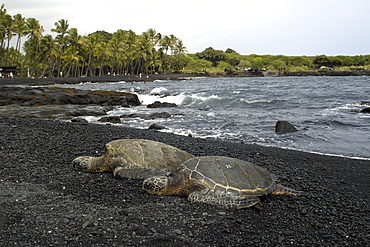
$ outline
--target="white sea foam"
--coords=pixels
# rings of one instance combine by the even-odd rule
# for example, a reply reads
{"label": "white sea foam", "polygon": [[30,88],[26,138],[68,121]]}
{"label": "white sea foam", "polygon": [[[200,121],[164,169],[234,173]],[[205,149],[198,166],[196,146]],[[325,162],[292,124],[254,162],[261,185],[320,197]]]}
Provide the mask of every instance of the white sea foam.
{"label": "white sea foam", "polygon": [[217,95],[203,96],[203,94],[194,94],[185,98],[183,104],[186,105],[190,105],[188,106],[195,105],[199,105],[210,102],[211,101],[217,101],[222,99],[221,97]]}
{"label": "white sea foam", "polygon": [[271,103],[274,101],[272,100],[261,100],[263,99],[255,100],[251,100],[243,99],[243,98],[239,100],[242,102],[244,102],[248,104],[263,103]]}
{"label": "white sea foam", "polygon": [[152,89],[149,94],[150,95],[165,95],[169,93],[169,90],[167,88],[163,87],[157,87],[153,89]]}
{"label": "white sea foam", "polygon": [[182,94],[177,95],[173,95],[167,96],[164,97],[160,95],[140,94],[138,96],[143,105],[148,105],[153,103],[156,101],[171,103],[175,103],[177,105],[181,105],[186,97],[186,95],[182,93]]}

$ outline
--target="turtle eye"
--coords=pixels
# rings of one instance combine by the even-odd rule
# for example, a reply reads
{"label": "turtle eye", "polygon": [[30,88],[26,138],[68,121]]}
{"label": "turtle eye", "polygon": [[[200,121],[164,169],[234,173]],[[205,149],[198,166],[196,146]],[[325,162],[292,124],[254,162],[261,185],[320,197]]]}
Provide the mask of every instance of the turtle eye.
{"label": "turtle eye", "polygon": [[164,175],[167,177],[173,177],[174,175],[172,171],[168,172]]}

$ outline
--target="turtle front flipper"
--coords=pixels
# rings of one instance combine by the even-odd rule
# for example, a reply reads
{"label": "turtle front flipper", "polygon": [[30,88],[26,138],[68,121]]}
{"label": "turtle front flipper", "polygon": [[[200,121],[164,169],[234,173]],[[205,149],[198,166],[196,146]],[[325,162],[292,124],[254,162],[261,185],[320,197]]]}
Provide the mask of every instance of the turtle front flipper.
{"label": "turtle front flipper", "polygon": [[207,188],[200,191],[194,191],[188,196],[188,200],[192,202],[200,202],[212,205],[220,205],[226,208],[231,209],[241,209],[250,207],[260,202],[259,198],[254,196],[242,196],[229,193],[222,191],[210,189]]}
{"label": "turtle front flipper", "polygon": [[301,195],[306,194],[302,191],[299,191],[291,188],[285,187],[280,184],[277,184],[277,185],[276,189],[271,193],[274,195],[283,195],[287,194],[294,195]]}
{"label": "turtle front flipper", "polygon": [[170,172],[170,170],[166,168],[162,168],[132,164],[128,164],[125,166],[121,166],[117,167],[113,170],[113,174],[115,178],[139,179],[144,179],[155,176],[162,175],[166,174],[166,173]]}

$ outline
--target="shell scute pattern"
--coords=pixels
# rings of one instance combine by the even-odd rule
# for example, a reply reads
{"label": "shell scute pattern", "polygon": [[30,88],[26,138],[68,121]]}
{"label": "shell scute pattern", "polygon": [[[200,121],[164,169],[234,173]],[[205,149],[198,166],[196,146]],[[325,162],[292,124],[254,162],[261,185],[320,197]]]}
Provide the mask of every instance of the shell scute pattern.
{"label": "shell scute pattern", "polygon": [[165,176],[150,177],[143,182],[142,188],[151,193],[163,195],[172,195],[187,196],[189,201],[194,202],[200,202],[215,205],[220,205],[226,208],[235,209],[240,209],[250,207],[256,204],[261,200],[257,197],[267,194],[282,195],[286,194],[297,195],[301,195],[305,192],[295,190],[281,185],[276,185],[273,176],[266,169],[248,162],[233,158],[218,156],[204,156],[189,159],[179,166],[177,170]]}
{"label": "shell scute pattern", "polygon": [[140,139],[118,139],[105,144],[105,152],[99,157],[82,156],[75,158],[72,162],[72,166],[77,170],[84,172],[113,172],[114,177],[123,178],[144,178],[150,176],[164,174],[176,168],[185,161],[192,158],[194,156],[187,152],[166,144],[150,140]]}
{"label": "shell scute pattern", "polygon": [[235,193],[245,196],[249,196],[254,195],[258,196],[270,193],[277,188],[273,180],[273,179],[268,171],[251,163],[234,159],[225,159],[222,157],[204,157],[206,158],[190,160],[186,162],[185,171],[190,178],[206,183],[208,188],[211,188],[215,190],[221,190],[226,192]]}
{"label": "shell scute pattern", "polygon": [[109,153],[105,156],[112,157],[118,156],[121,157],[128,158],[124,151],[122,150],[129,150],[130,154],[130,161],[138,165],[143,165],[145,161],[143,155],[143,151],[139,143],[135,141],[133,141],[128,145],[129,143],[121,141],[122,140],[116,140],[106,144],[106,152]]}

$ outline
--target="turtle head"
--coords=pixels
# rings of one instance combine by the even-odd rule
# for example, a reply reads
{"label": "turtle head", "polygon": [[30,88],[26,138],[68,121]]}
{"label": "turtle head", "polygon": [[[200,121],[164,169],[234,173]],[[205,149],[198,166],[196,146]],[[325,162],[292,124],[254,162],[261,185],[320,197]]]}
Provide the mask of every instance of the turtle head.
{"label": "turtle head", "polygon": [[90,167],[91,161],[91,157],[87,156],[82,156],[73,160],[72,163],[73,168],[80,171],[87,172]]}
{"label": "turtle head", "polygon": [[146,179],[143,183],[142,188],[142,189],[148,192],[153,194],[157,194],[161,195],[166,194],[166,191],[169,179],[168,180],[168,176],[157,176]]}
{"label": "turtle head", "polygon": [[148,192],[153,194],[164,195],[182,195],[182,194],[178,192],[182,190],[180,189],[182,188],[185,181],[185,175],[183,172],[184,169],[181,164],[180,166],[176,171],[167,173],[165,176],[158,176],[152,177],[147,179],[143,182],[142,189]]}

